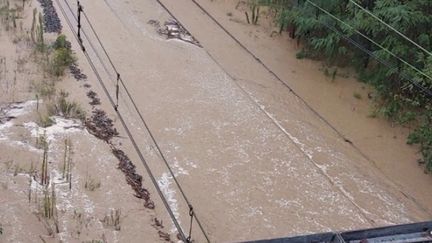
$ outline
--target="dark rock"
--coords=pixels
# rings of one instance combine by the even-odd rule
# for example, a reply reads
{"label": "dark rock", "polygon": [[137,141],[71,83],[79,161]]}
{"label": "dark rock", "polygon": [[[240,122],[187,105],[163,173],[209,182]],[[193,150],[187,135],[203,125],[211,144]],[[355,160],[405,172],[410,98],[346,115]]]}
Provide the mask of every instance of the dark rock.
{"label": "dark rock", "polygon": [[55,8],[54,8],[52,0],[38,0],[42,7],[43,11],[44,27],[44,31],[47,33],[59,33],[62,31],[62,27],[61,22],[58,16]]}

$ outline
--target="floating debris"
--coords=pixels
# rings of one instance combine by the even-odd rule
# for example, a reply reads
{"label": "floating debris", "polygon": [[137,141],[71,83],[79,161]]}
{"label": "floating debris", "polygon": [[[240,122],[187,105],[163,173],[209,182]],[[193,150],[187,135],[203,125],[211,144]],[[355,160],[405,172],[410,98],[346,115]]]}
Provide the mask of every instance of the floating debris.
{"label": "floating debris", "polygon": [[81,70],[76,63],[74,63],[69,66],[69,69],[71,73],[77,81],[84,80],[86,80],[87,79],[87,75],[83,73],[82,72]]}
{"label": "floating debris", "polygon": [[173,19],[165,22],[163,26],[161,26],[160,22],[156,20],[149,20],[147,23],[155,27],[158,34],[162,36],[164,36],[168,39],[177,39],[197,46],[202,47],[198,40],[195,39],[180,23]]}
{"label": "floating debris", "polygon": [[8,108],[10,107],[0,107],[0,124],[4,124],[4,123],[16,118],[16,116],[12,116],[8,114]]}
{"label": "floating debris", "polygon": [[38,0],[41,5],[43,9],[44,24],[45,28],[44,29],[46,33],[59,33],[62,31],[62,27],[61,22],[58,16],[55,8],[54,8],[52,0]]}
{"label": "floating debris", "polygon": [[118,131],[114,127],[112,119],[108,118],[106,112],[100,109],[97,109],[92,112],[92,116],[86,120],[85,124],[90,133],[97,137],[98,138],[103,140],[107,142],[112,138],[119,135]]}
{"label": "floating debris", "polygon": [[87,96],[92,100],[88,103],[91,105],[96,106],[94,105],[99,105],[101,104],[100,100],[97,96],[97,93],[91,90],[87,92]]}
{"label": "floating debris", "polygon": [[159,230],[158,233],[160,238],[168,242],[169,242],[171,241],[170,236],[169,234]]}
{"label": "floating debris", "polygon": [[156,208],[154,202],[150,199],[150,195],[149,191],[142,186],[142,176],[136,173],[136,168],[135,166],[128,157],[122,150],[116,148],[112,148],[112,151],[119,161],[118,168],[125,174],[127,183],[130,185],[135,192],[135,197],[145,200],[144,206],[147,208],[152,209]]}

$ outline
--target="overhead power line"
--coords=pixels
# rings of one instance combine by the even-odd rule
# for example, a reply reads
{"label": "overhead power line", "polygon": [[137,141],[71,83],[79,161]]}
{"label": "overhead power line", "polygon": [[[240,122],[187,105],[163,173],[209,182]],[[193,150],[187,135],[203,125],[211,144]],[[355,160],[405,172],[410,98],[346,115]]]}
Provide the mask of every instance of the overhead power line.
{"label": "overhead power line", "polygon": [[[183,239],[186,239],[185,235],[182,230],[174,215],[157,182],[147,163],[127,126],[127,125],[119,111],[116,111],[117,115],[119,118],[122,124],[137,153],[139,157],[146,169],[154,185],[160,196],[176,227],[178,231],[182,236]],[[110,95],[108,90],[103,82],[103,81],[88,53],[84,50],[84,54],[89,63],[91,68],[102,87],[112,106],[114,107],[115,105],[113,98]],[[76,32],[73,27],[73,25],[70,21],[64,9],[60,4],[59,0],[56,1],[64,17],[76,40],[80,43],[80,39],[78,37]]]}
{"label": "overhead power line", "polygon": [[348,0],[352,3],[367,13],[380,22],[392,30],[417,47],[428,54],[428,55],[432,56],[432,52],[428,51],[427,49],[423,47],[419,44],[414,41],[389,24],[384,21],[374,14],[367,9],[362,6],[353,0]]}
{"label": "overhead power line", "polygon": [[[191,226],[188,237],[185,235],[178,221],[174,215],[155,178],[152,172],[140,150],[123,117],[117,108],[116,104],[111,96],[93,62],[85,49],[83,47],[83,51],[89,63],[111,104],[114,108],[127,134],[147,171],[158,193],[181,237],[186,242],[191,242],[192,220],[191,222]],[[165,162],[174,180],[176,180],[174,173],[163,155],[157,143],[137,107],[126,86],[120,78],[118,78],[121,82],[134,106],[145,126],[153,141],[158,148],[158,150]],[[189,207],[189,215],[196,220],[208,242],[210,242],[208,237],[197,217],[192,206],[187,199],[179,183],[176,181],[177,185],[181,191]],[[56,1],[76,40],[82,45],[82,40],[78,36],[64,9],[58,0]],[[102,47],[116,73],[119,75],[115,67],[102,44],[98,36],[97,37],[99,43]],[[95,53],[97,54],[97,52],[90,40],[86,35],[87,40]],[[69,4],[65,1],[71,13],[77,21],[77,19]],[[96,36],[97,34],[92,26],[92,30]],[[90,25],[91,24],[86,15],[85,17]],[[99,55],[97,55],[99,61],[102,62]]]}
{"label": "overhead power line", "polygon": [[189,213],[191,217],[195,218],[196,221],[200,229],[208,242],[210,241],[192,205],[174,173],[166,157],[162,151],[156,139],[145,120],[129,90],[120,75],[112,60],[102,42],[91,22],[88,17],[85,11],[81,10],[91,29],[97,40],[102,48],[118,78],[118,80],[126,92],[127,95],[139,117],[141,121],[149,135],[152,141],[156,148],[156,149],[167,168],[170,174],[187,204],[190,212]]}

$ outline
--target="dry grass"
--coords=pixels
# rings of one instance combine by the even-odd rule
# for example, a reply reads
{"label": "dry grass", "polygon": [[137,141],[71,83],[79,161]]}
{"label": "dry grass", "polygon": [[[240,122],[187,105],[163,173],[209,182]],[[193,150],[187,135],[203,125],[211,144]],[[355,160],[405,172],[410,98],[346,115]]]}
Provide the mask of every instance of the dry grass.
{"label": "dry grass", "polygon": [[104,217],[101,221],[104,226],[104,227],[111,228],[112,228],[117,231],[120,231],[121,227],[120,224],[121,210],[119,209],[114,209],[116,210],[111,210],[109,214]]}
{"label": "dry grass", "polygon": [[84,188],[89,191],[94,191],[101,187],[101,181],[93,177],[88,175],[87,174],[85,183]]}

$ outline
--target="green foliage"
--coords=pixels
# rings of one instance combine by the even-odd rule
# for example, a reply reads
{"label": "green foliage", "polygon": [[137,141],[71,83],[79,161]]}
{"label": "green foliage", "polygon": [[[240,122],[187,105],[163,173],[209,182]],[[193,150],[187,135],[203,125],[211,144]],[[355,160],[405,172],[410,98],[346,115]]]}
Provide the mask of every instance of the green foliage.
{"label": "green foliage", "polygon": [[430,106],[429,109],[423,116],[420,124],[408,137],[408,144],[416,144],[420,145],[420,151],[424,159],[418,162],[425,164],[427,170],[432,172],[432,110]]}
{"label": "green foliage", "polygon": [[50,73],[58,77],[64,75],[64,73],[67,67],[68,67],[75,62],[75,58],[71,50],[66,48],[58,48],[60,49],[56,49],[52,55],[52,58],[50,62]]}
{"label": "green foliage", "polygon": [[[39,13],[38,18],[37,17],[38,22],[35,27],[36,27],[34,31],[33,38],[35,38],[36,50],[42,53],[45,53],[47,50],[44,38],[44,31],[43,18],[41,13]],[[36,13],[38,12],[34,11],[33,14],[36,15]],[[36,18],[36,16],[33,17]]]}
{"label": "green foliage", "polygon": [[83,120],[85,119],[85,112],[78,103],[74,102],[71,102],[67,100],[68,94],[67,92],[61,91],[58,98],[57,99],[54,109],[55,114],[62,116],[66,118],[71,118]]}
{"label": "green foliage", "polygon": [[62,34],[58,36],[55,42],[54,42],[52,47],[56,50],[57,50],[62,48],[67,49],[69,48],[69,45],[65,35]]}
{"label": "green foliage", "polygon": [[250,24],[257,25],[258,23],[260,12],[260,5],[255,2],[256,1],[252,1],[250,2],[249,3],[249,7],[251,11],[251,16],[249,16],[248,12],[245,12],[246,19],[249,25]]}
{"label": "green foliage", "polygon": [[[292,36],[302,42],[303,48],[301,52],[297,53],[297,58],[317,58],[324,61],[329,65],[349,64],[357,70],[359,79],[375,87],[377,96],[373,98],[378,104],[378,113],[395,122],[408,125],[416,128],[409,138],[410,144],[419,144],[427,168],[432,172],[432,151],[430,147],[432,122],[424,114],[431,102],[431,98],[420,88],[432,90],[432,57],[399,35],[394,31],[351,2],[344,0],[312,0],[319,8],[315,7],[308,0],[289,1],[277,0],[254,0],[253,3],[268,6],[276,13],[276,22],[280,27],[281,31],[287,28],[294,32]],[[370,0],[356,2],[391,26],[396,29],[427,50],[432,50],[432,1],[426,0],[413,0],[409,1],[395,0]],[[325,9],[330,15],[318,8]],[[332,76],[328,69],[327,75]]]}
{"label": "green foliage", "polygon": [[74,55],[72,50],[71,50],[69,42],[67,40],[65,35],[59,35],[56,40],[53,44],[52,47],[53,51],[50,55],[51,57],[49,63],[49,73],[50,73],[55,76],[60,77],[58,76],[63,76],[66,69],[67,68],[71,65],[76,62],[76,58]]}
{"label": "green foliage", "polygon": [[68,93],[64,91],[60,91],[60,93],[56,95],[56,98],[50,102],[46,104],[47,114],[48,117],[53,116],[60,116],[69,119],[78,119],[83,121],[85,118],[85,112],[77,102],[72,101],[72,102],[67,99],[68,95]]}
{"label": "green foliage", "polygon": [[37,94],[41,96],[42,98],[46,98],[49,100],[54,96],[56,91],[55,87],[55,83],[51,81],[45,80],[43,80],[43,81],[39,83],[33,84],[33,88],[36,90]]}

